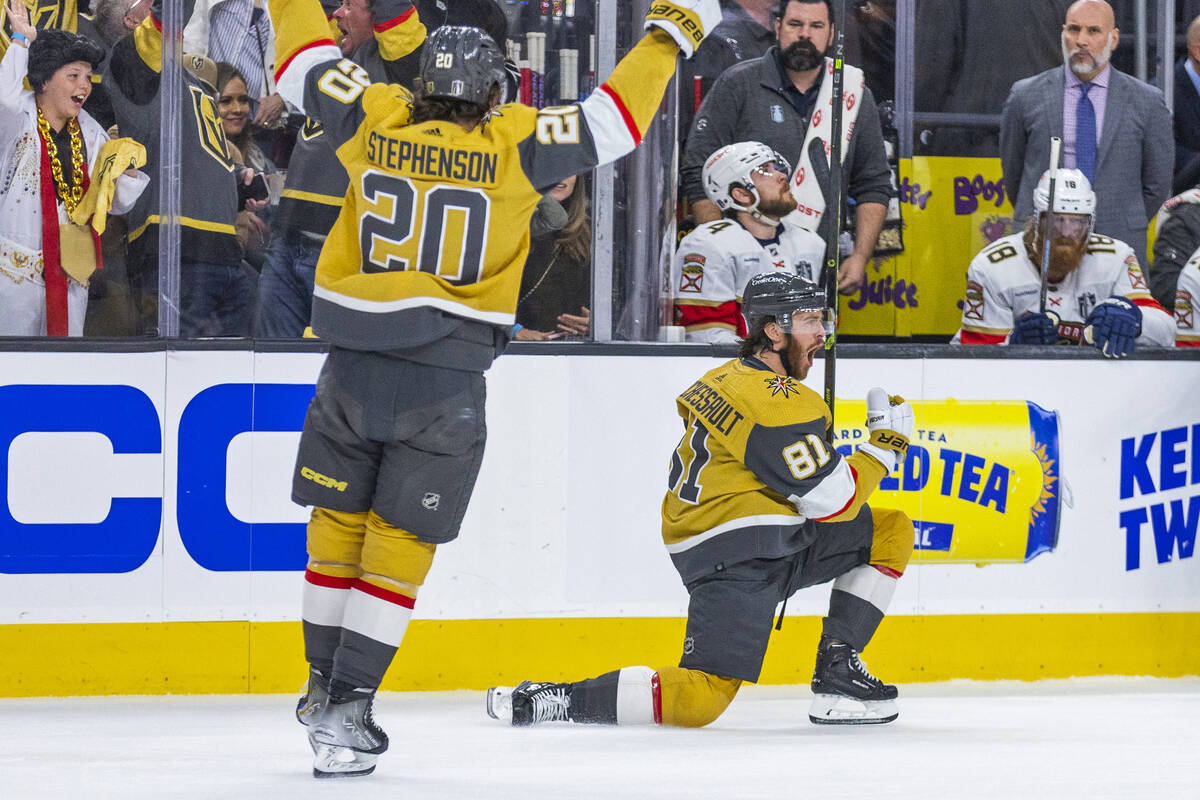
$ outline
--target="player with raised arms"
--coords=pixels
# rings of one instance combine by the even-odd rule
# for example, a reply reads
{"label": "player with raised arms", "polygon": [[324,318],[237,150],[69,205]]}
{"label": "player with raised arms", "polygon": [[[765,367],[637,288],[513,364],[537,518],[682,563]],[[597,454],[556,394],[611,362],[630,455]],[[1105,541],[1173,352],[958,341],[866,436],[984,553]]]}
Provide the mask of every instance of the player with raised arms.
{"label": "player with raised arms", "polygon": [[437,546],[456,538],[479,469],[485,438],[483,373],[509,339],[530,239],[530,220],[542,193],[566,177],[618,158],[636,148],[654,117],[681,52],[688,57],[722,17],[717,0],[657,0],[646,15],[646,34],[593,94],[578,104],[540,109],[504,103],[504,56],[490,36],[477,28],[441,27],[428,37],[410,0],[371,0],[379,46],[398,57],[424,43],[416,94],[398,85],[375,84],[333,44],[318,0],[272,0],[280,94],[323,125],[351,179],[343,208],[328,236],[316,268],[311,328],[332,345],[304,425],[293,482],[293,500],[314,507],[307,533],[308,562],[301,613],[310,680],[296,713],[308,729],[316,777],[366,775],[389,742],[371,714],[373,698],[400,644]]}
{"label": "player with raised arms", "polygon": [[875,387],[867,396],[869,442],[846,458],[836,451],[828,436],[829,408],[818,394],[801,383],[834,327],[824,292],[798,275],[780,271],[755,275],[743,292],[742,304],[748,335],[741,341],[739,357],[709,371],[678,396],[676,406],[685,430],[672,457],[662,512],[662,540],[690,596],[686,633],[678,666],[633,666],[572,683],[523,681],[515,687],[493,687],[486,698],[490,716],[517,726],[553,721],[616,724],[657,724],[698,728],[721,716],[743,682],[758,680],[777,604],[802,588],[833,581],[830,603],[816,655],[810,721],[833,724],[885,723],[895,719],[897,690],[874,677],[859,657],[880,624],[913,549],[914,528],[903,512],[868,507],[865,502],[905,451],[915,422],[911,405]]}

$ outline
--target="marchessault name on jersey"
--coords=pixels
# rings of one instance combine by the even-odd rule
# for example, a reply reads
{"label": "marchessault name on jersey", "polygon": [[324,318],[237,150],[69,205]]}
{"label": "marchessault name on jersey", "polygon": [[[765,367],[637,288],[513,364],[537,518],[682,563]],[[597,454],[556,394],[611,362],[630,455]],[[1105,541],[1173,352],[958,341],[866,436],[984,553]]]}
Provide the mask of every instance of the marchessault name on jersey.
{"label": "marchessault name on jersey", "polygon": [[746,417],[739,411],[715,389],[707,385],[702,380],[698,380],[680,396],[680,400],[692,408],[696,415],[705,420],[717,431],[728,436],[739,422]]}

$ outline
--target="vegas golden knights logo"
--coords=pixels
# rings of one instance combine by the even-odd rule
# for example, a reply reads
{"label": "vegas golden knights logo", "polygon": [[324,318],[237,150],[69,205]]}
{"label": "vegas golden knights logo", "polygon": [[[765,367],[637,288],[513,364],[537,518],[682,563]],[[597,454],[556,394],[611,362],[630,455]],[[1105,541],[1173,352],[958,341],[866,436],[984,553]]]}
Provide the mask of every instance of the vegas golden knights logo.
{"label": "vegas golden knights logo", "polygon": [[306,118],[305,123],[299,134],[305,141],[310,141],[324,133],[322,125],[318,122],[310,118]]}
{"label": "vegas golden knights logo", "polygon": [[[30,23],[39,29],[58,28],[76,33],[77,27],[78,13],[76,0],[19,0],[29,9]],[[5,51],[11,39],[12,27],[8,18],[6,3],[0,6],[0,54]]]}
{"label": "vegas golden knights logo", "polygon": [[233,172],[233,164],[223,127],[212,99],[200,87],[188,86],[196,119],[200,145],[215,159],[229,171]]}

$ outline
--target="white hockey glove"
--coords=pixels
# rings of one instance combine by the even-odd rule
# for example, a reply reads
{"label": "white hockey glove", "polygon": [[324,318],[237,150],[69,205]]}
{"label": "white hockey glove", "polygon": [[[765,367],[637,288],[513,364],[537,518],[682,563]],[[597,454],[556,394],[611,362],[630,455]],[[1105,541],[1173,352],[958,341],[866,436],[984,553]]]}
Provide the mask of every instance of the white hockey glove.
{"label": "white hockey glove", "polygon": [[881,463],[889,474],[906,452],[915,422],[912,406],[900,396],[890,396],[882,389],[877,387],[869,390],[867,397],[867,425],[869,433],[869,442],[860,448]]}
{"label": "white hockey glove", "polygon": [[645,30],[655,27],[661,28],[677,42],[684,58],[690,58],[703,40],[717,25],[723,19],[719,0],[653,0],[645,20]]}

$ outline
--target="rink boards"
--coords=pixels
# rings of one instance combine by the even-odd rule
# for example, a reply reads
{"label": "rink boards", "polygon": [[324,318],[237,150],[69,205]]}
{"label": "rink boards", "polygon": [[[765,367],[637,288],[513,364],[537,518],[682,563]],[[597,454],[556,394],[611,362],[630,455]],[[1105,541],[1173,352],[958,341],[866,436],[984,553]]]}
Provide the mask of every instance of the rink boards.
{"label": "rink boards", "polygon": [[[0,435],[5,451],[0,516],[0,696],[292,690],[304,674],[298,620],[305,511],[288,500],[294,452],[322,354],[231,351],[0,353]],[[1200,500],[1200,361],[1023,360],[929,357],[919,348],[893,348],[888,358],[859,357],[848,347],[838,363],[838,445],[853,448],[866,389],[878,384],[915,402],[918,419],[912,454],[871,502],[901,507],[916,521],[914,557],[868,657],[874,671],[893,680],[1018,679],[1104,674],[1200,675],[1200,562],[1193,556]],[[631,355],[505,355],[488,374],[488,450],[459,541],[441,548],[386,689],[482,688],[510,678],[578,676],[634,662],[660,666],[678,661],[687,598],[659,540],[659,514],[669,455],[682,432],[673,398],[722,359],[685,347]],[[829,589],[815,587],[794,596],[768,653],[763,683],[806,683]],[[822,363],[806,383],[820,392]]]}

